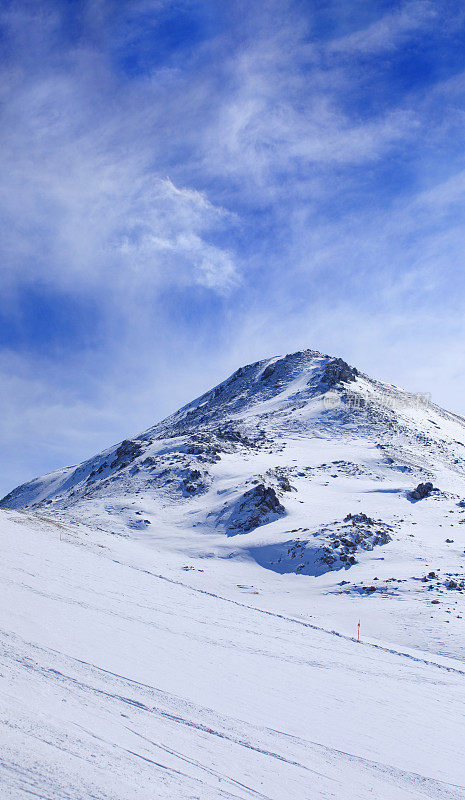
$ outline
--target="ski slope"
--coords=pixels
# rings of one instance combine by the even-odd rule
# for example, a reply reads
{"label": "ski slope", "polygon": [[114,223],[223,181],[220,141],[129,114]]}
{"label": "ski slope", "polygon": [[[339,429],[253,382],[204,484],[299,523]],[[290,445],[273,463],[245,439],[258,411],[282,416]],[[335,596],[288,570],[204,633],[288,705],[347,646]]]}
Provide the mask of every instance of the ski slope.
{"label": "ski slope", "polygon": [[458,659],[372,640],[357,642],[352,636],[320,626],[308,607],[300,616],[286,611],[284,580],[310,581],[304,576],[280,576],[251,562],[194,560],[188,570],[184,554],[84,525],[60,522],[39,512],[1,510],[0,515],[2,604],[1,611],[1,797],[10,800],[34,797],[50,800],[117,800],[251,798],[267,799],[404,800],[465,798],[464,750],[465,664]]}

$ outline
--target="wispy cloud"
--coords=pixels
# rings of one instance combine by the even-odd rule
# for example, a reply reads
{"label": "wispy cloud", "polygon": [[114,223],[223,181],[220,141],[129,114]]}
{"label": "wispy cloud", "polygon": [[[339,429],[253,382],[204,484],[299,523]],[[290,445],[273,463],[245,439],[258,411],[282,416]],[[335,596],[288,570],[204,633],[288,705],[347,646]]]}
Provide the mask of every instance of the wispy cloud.
{"label": "wispy cloud", "polygon": [[331,42],[328,49],[330,53],[360,56],[372,55],[394,50],[409,40],[415,34],[427,29],[439,19],[439,9],[437,5],[429,0],[410,0],[394,10],[384,15],[366,27],[336,39]]}
{"label": "wispy cloud", "polygon": [[460,409],[464,381],[445,357],[440,387],[428,353],[439,359],[441,347],[460,358],[458,344],[463,338],[463,237],[465,143],[462,108],[465,91],[460,41],[464,16],[454,4],[421,0],[397,4],[331,3],[312,8],[292,0],[172,3],[135,1],[66,4],[45,0],[5,3],[0,14],[4,57],[0,66],[0,268],[2,274],[0,376],[2,384],[0,437],[10,454],[1,479],[6,490],[21,477],[73,460],[150,423],[218,380],[239,364],[275,352],[309,346],[340,353],[382,377],[381,360],[391,380],[427,391],[435,381],[438,399]]}

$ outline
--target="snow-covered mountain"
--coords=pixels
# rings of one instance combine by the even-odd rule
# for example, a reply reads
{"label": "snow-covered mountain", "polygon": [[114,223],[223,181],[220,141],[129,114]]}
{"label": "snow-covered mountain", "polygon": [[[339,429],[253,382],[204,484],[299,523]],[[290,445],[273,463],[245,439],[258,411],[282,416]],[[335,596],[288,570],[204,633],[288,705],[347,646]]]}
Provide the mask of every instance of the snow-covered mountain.
{"label": "snow-covered mountain", "polygon": [[[443,526],[465,521],[463,506],[458,505],[465,493],[465,420],[430,403],[427,396],[415,395],[368,378],[342,360],[308,350],[244,366],[219,385],[152,428],[109,449],[75,467],[64,468],[15,489],[0,502],[3,507],[46,509],[79,520],[86,519],[122,532],[172,524],[184,531],[188,519],[190,527],[202,531],[206,548],[227,549],[230,556],[251,557],[265,567],[281,573],[294,572],[313,575],[350,569],[364,555],[398,539],[428,509],[428,518],[444,517]],[[427,486],[415,496],[418,484]],[[457,573],[458,583],[462,586],[463,576]],[[427,542],[418,541],[421,550]]]}
{"label": "snow-covered mountain", "polygon": [[[244,462],[243,473],[255,478],[253,468],[268,453],[270,464],[276,461],[283,479],[292,477],[296,471],[293,450],[297,443],[306,447],[310,460],[317,440],[330,457],[335,444],[346,449],[351,460],[343,471],[346,475],[355,462],[349,450],[363,442],[378,449],[378,470],[388,464],[394,472],[402,471],[420,479],[433,477],[438,467],[450,470],[454,476],[465,477],[465,420],[430,403],[427,396],[412,394],[369,378],[341,360],[310,351],[304,351],[242,367],[221,384],[148,430],[105,451],[77,466],[64,468],[16,488],[0,502],[4,508],[36,507],[45,504],[68,509],[85,500],[146,491],[173,500],[208,493],[215,481],[215,463],[234,455],[234,461]],[[339,471],[330,460],[326,472]],[[282,489],[276,476],[270,476],[269,481]]]}
{"label": "snow-covered mountain", "polygon": [[[465,798],[465,778],[459,744],[463,739],[465,542],[465,420],[434,405],[426,395],[415,395],[368,377],[341,360],[309,350],[250,364],[164,421],[76,466],[64,468],[12,490],[1,502],[2,579],[12,594],[8,609],[1,618],[4,671],[14,677],[6,733],[32,754],[28,770],[21,770],[10,754],[7,760],[8,797],[101,798],[303,798],[367,799]],[[39,724],[32,719],[37,698],[42,711]],[[361,644],[355,643],[360,620]]]}

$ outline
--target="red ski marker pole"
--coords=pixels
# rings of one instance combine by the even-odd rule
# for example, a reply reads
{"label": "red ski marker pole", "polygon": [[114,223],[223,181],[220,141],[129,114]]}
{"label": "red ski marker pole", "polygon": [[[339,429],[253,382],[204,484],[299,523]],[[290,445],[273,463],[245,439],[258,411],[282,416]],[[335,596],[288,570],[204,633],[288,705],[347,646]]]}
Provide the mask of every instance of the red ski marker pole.
{"label": "red ski marker pole", "polygon": [[361,641],[360,640],[360,620],[358,621],[357,630],[357,642]]}

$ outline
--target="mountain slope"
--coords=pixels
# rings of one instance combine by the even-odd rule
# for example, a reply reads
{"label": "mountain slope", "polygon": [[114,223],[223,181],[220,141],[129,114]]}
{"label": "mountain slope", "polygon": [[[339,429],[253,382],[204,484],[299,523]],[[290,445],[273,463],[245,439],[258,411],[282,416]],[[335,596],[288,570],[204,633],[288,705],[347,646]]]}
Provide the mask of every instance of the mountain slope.
{"label": "mountain slope", "polygon": [[[454,632],[461,623],[460,611],[465,580],[464,557],[465,421],[421,397],[369,378],[340,360],[310,350],[258,362],[237,370],[230,378],[150,429],[107,450],[77,467],[68,467],[17,488],[1,501],[4,507],[42,509],[66,522],[87,523],[118,535],[129,536],[150,547],[181,553],[188,566],[206,560],[253,563],[292,582],[287,590],[300,603],[300,591],[311,592],[323,603],[322,614],[345,614],[350,598],[356,605],[370,597],[370,609],[383,615],[389,606],[392,623],[402,641],[434,647],[439,653],[462,652],[463,646],[442,632],[445,621]],[[439,627],[417,629],[417,616],[425,610],[411,600],[425,601]],[[415,490],[420,483],[429,487],[423,500],[416,499]],[[408,610],[401,604],[408,597]]]}
{"label": "mountain slope", "polygon": [[456,476],[465,477],[465,421],[428,402],[427,398],[411,394],[368,378],[340,360],[310,350],[256,363],[239,369],[227,380],[154,427],[101,453],[76,467],[64,468],[15,489],[1,501],[2,506],[13,509],[39,505],[51,500],[59,508],[69,507],[81,499],[149,488],[153,491],[171,489],[170,483],[184,496],[206,490],[211,478],[211,465],[226,455],[236,453],[249,458],[260,453],[280,454],[288,448],[290,441],[320,438],[332,443],[362,440],[381,449],[380,463],[392,458],[392,468],[409,470],[419,478],[432,475],[439,462]]}
{"label": "mountain slope", "polygon": [[[172,555],[142,548],[139,543],[83,526],[59,523],[36,512],[0,511],[1,548],[0,659],[1,673],[8,676],[1,690],[0,765],[1,796],[13,800],[35,797],[45,800],[146,800],[153,797],[162,800],[328,800],[463,800],[465,796],[462,757],[464,665],[429,654],[375,644],[363,637],[361,643],[298,617],[261,608],[259,597],[227,585],[229,572],[219,569],[185,573]],[[230,564],[237,583],[244,574],[241,564]]]}
{"label": "mountain slope", "polygon": [[245,366],[224,382],[157,425],[75,467],[64,468],[15,489],[0,504],[0,541],[2,546],[0,624],[2,672],[11,678],[2,696],[4,722],[0,734],[5,755],[0,767],[8,798],[84,798],[230,798],[367,800],[375,795],[390,800],[457,800],[465,797],[465,778],[460,750],[464,731],[465,618],[465,421],[418,396],[369,378],[338,359],[306,351]]}

